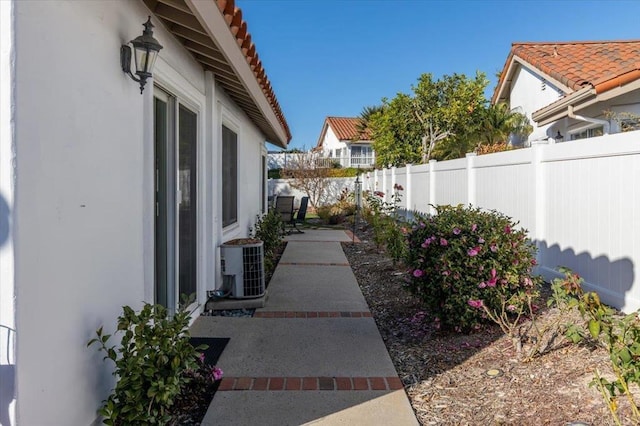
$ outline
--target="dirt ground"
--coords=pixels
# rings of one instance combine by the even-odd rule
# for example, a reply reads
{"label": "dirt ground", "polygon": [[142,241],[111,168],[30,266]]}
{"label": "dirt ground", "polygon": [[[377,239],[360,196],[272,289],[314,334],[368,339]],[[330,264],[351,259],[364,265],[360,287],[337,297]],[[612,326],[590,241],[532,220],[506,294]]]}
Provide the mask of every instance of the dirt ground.
{"label": "dirt ground", "polygon": [[[360,227],[355,233],[363,242],[354,244],[344,243],[343,247],[371,310],[420,423],[424,425],[549,425],[586,424],[594,426],[614,424],[606,404],[597,388],[588,386],[597,370],[605,376],[611,376],[608,354],[603,348],[565,343],[546,354],[526,363],[517,361],[514,349],[497,326],[489,326],[470,335],[436,330],[420,307],[419,302],[404,289],[406,275],[402,266],[395,266],[373,242],[370,230]],[[619,399],[619,415],[623,425],[633,425],[626,400]],[[486,372],[493,369],[500,370],[498,377],[490,377]],[[553,315],[553,311],[545,311],[540,316]]]}

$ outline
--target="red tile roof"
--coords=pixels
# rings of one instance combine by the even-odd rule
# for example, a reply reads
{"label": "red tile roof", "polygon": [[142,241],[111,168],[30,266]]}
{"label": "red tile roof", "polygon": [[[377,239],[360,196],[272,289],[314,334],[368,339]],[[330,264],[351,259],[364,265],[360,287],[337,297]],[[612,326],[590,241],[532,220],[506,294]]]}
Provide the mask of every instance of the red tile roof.
{"label": "red tile roof", "polygon": [[554,42],[524,43],[513,43],[491,102],[496,102],[505,79],[510,78],[507,74],[514,56],[523,60],[541,72],[553,78],[573,91],[578,90],[588,85],[596,89],[596,93],[601,93],[629,82],[640,78],[640,40],[623,40],[619,41]]}
{"label": "red tile roof", "polygon": [[274,92],[257,53],[255,45],[251,40],[251,36],[247,29],[247,24],[242,18],[242,12],[240,8],[236,7],[234,0],[216,0],[217,5],[236,40],[253,72],[254,75],[264,94],[268,100],[274,113],[283,127],[286,133],[288,142],[292,138],[290,130]]}
{"label": "red tile roof", "polygon": [[370,140],[371,136],[368,128],[362,134],[358,128],[360,121],[360,119],[356,117],[327,117],[325,121],[329,124],[339,140],[345,140],[349,141],[356,140]]}

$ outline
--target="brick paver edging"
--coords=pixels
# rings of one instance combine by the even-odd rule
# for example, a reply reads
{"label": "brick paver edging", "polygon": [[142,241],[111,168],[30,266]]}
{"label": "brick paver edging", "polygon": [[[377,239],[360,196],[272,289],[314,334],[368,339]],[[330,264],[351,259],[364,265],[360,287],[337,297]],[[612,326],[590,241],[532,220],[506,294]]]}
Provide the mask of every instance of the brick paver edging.
{"label": "brick paver edging", "polygon": [[368,311],[360,312],[328,312],[322,311],[318,312],[312,311],[309,312],[305,311],[261,311],[254,313],[254,318],[368,318],[372,317],[372,313]]}
{"label": "brick paver edging", "polygon": [[358,237],[354,235],[352,231],[348,230],[345,230],[345,232],[352,241],[353,242],[360,243],[361,241]]}
{"label": "brick paver edging", "polygon": [[282,265],[297,266],[350,266],[350,264],[348,263],[328,263],[306,262],[280,262],[279,261],[278,266]]}
{"label": "brick paver edging", "polygon": [[405,388],[398,377],[224,377],[217,391],[304,391],[311,390],[348,391],[387,390],[399,390]]}

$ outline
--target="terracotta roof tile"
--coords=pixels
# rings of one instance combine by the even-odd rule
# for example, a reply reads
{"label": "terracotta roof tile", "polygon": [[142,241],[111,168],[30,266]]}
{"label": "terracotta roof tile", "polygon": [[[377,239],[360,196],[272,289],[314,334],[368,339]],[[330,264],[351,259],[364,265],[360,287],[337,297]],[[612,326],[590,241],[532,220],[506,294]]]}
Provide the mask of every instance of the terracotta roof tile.
{"label": "terracotta roof tile", "polygon": [[625,82],[632,81],[640,77],[640,40],[622,40],[618,41],[553,42],[513,43],[494,96],[494,102],[501,86],[507,76],[507,71],[513,57],[518,57],[527,62],[540,71],[557,80],[574,91],[578,90],[588,85],[594,87],[598,93],[605,91],[617,86],[616,79],[621,79]]}
{"label": "terracotta roof tile", "polygon": [[360,119],[356,117],[327,117],[325,121],[329,124],[339,140],[370,140],[371,137],[368,128],[362,134],[358,129],[358,124],[360,123]]}
{"label": "terracotta roof tile", "polygon": [[216,0],[217,5],[236,40],[253,72],[256,79],[268,100],[274,113],[283,127],[286,133],[288,142],[291,140],[291,132],[266,74],[261,62],[258,57],[254,43],[252,43],[250,34],[247,29],[247,24],[242,18],[242,12],[240,8],[236,7],[234,0]]}

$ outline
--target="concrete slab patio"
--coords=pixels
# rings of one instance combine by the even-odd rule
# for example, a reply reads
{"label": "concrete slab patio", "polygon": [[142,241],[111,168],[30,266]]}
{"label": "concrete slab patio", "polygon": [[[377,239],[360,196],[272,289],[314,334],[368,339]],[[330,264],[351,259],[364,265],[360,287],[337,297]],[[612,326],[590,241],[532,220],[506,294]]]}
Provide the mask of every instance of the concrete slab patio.
{"label": "concrete slab patio", "polygon": [[230,340],[217,365],[225,371],[225,377],[206,414],[203,425],[296,425],[305,424],[392,425],[414,425],[418,424],[402,385],[339,242],[352,240],[346,232],[337,230],[306,230],[304,234],[294,234],[287,237],[289,242],[268,288],[269,296],[263,309],[257,309],[254,317],[200,317],[192,327],[191,335],[201,337],[230,337]]}

